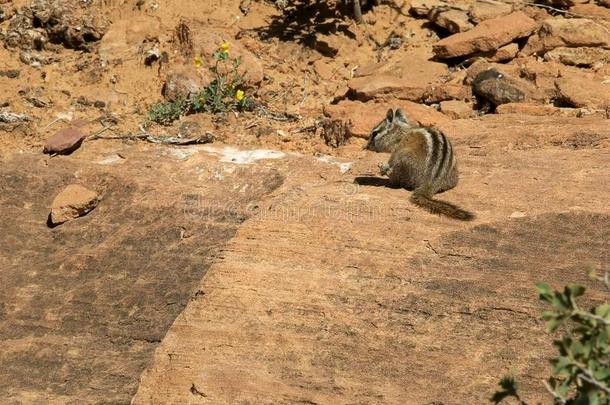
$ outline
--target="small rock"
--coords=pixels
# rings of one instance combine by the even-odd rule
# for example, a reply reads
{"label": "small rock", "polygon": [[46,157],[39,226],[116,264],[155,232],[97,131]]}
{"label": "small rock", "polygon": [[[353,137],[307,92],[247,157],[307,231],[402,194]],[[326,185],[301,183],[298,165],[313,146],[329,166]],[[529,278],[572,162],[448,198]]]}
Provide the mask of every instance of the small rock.
{"label": "small rock", "polygon": [[440,104],[440,111],[446,115],[454,119],[460,119],[471,118],[474,114],[473,108],[472,104],[467,103],[463,101],[455,100],[450,100],[446,101],[442,101]]}
{"label": "small rock", "polygon": [[18,78],[20,75],[20,70],[16,69],[10,69],[6,70],[0,70],[0,77],[14,78]]}
{"label": "small rock", "polygon": [[552,18],[544,21],[541,26],[536,35],[531,36],[521,52],[524,55],[540,54],[541,55],[557,47],[602,47],[606,49],[610,49],[610,33],[602,26],[589,19],[579,18],[572,18],[568,19],[558,18]]}
{"label": "small rock", "polygon": [[484,21],[469,31],[452,35],[439,41],[433,45],[433,50],[436,56],[443,59],[464,56],[479,52],[486,52],[493,51],[511,42],[516,39],[526,37],[532,33],[537,27],[537,23],[523,12],[519,11],[508,15]]}
{"label": "small rock", "polygon": [[513,10],[513,5],[499,2],[482,1],[476,0],[472,6],[469,13],[471,21],[472,21],[476,24],[478,24],[485,20],[496,18],[506,15],[510,14]]}
{"label": "small rock", "polygon": [[444,8],[448,5],[446,2],[439,0],[412,0],[410,3],[410,12],[416,16],[421,17],[427,17],[430,12],[435,9]]}
{"label": "small rock", "polygon": [[157,47],[156,46],[146,51],[144,61],[145,66],[150,66],[155,62],[161,58],[161,53]]}
{"label": "small rock", "polygon": [[511,43],[500,48],[487,58],[490,62],[504,62],[509,61],[515,58],[519,51],[519,46],[515,43]]}
{"label": "small rock", "polygon": [[528,215],[524,212],[520,211],[516,211],[510,214],[510,218],[523,218],[527,216]]}
{"label": "small rock", "polygon": [[583,67],[590,67],[599,64],[605,64],[610,63],[610,50],[605,49],[598,47],[579,47],[575,48],[561,47],[557,47],[545,54],[543,58],[547,61],[553,61],[568,65]]}
{"label": "small rock", "polygon": [[92,102],[88,100],[85,96],[79,96],[76,101],[76,103],[85,106],[91,106],[92,104]]}
{"label": "small rock", "polygon": [[105,102],[100,100],[96,100],[93,104],[94,107],[99,108],[104,108],[106,107],[106,103]]}
{"label": "small rock", "polygon": [[162,94],[167,100],[172,101],[179,99],[186,99],[198,92],[204,85],[204,79],[200,76],[196,74],[194,70],[186,67],[175,67],[167,75],[166,80],[162,88]]}
{"label": "small rock", "polygon": [[455,9],[444,11],[440,9],[433,9],[428,15],[428,19],[437,25],[452,33],[456,33],[468,31],[475,26],[470,22],[468,14],[466,11],[456,10]]}
{"label": "small rock", "polygon": [[77,184],[69,185],[57,195],[53,201],[49,220],[50,225],[54,226],[85,215],[96,207],[99,201],[99,197],[97,193]]}
{"label": "small rock", "polygon": [[55,134],[46,140],[43,150],[43,153],[52,154],[68,154],[79,148],[86,135],[79,129],[74,127],[70,127],[61,129]]}
{"label": "small rock", "polygon": [[333,75],[333,71],[332,66],[320,58],[319,60],[314,61],[313,66],[315,71],[320,78],[320,79],[324,80],[328,80],[332,79]]}

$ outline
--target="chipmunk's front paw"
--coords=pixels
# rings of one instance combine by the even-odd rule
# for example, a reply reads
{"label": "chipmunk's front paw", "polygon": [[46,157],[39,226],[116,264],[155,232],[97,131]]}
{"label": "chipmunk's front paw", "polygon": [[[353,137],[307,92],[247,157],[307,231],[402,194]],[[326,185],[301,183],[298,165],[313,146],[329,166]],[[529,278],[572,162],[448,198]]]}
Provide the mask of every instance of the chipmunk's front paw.
{"label": "chipmunk's front paw", "polygon": [[378,164],[378,165],[380,172],[381,175],[389,175],[391,171],[391,169],[387,162],[382,162]]}

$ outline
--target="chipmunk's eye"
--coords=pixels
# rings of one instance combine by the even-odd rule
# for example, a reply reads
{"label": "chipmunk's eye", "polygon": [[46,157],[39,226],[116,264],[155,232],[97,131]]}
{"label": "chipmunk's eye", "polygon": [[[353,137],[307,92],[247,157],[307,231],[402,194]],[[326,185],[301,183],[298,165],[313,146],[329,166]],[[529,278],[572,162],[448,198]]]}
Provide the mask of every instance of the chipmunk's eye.
{"label": "chipmunk's eye", "polygon": [[371,133],[371,139],[373,139],[381,132],[380,129],[376,128],[377,129],[373,129],[373,131]]}

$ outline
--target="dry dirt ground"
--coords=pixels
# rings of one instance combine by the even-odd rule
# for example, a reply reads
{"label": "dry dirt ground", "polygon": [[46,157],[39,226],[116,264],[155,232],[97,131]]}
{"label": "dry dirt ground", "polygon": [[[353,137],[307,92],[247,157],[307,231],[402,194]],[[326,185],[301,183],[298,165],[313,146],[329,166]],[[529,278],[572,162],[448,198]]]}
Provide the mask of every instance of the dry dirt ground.
{"label": "dry dirt ground", "polygon": [[[90,4],[110,25],[135,28],[123,41],[144,38],[170,48],[174,28],[181,19],[193,17],[212,31],[222,32],[261,59],[265,78],[253,92],[276,112],[301,115],[298,122],[277,121],[255,113],[187,116],[171,127],[150,127],[151,133],[182,133],[184,123],[215,134],[214,144],[177,147],[133,141],[89,140],[69,156],[48,156],[40,153],[45,139],[70,121],[85,120],[91,133],[112,122],[105,135],[135,133],[149,105],[161,98],[162,67],[144,67],[139,49],[106,47],[125,56],[118,62],[102,64],[99,52],[53,48],[42,56],[55,55],[57,62],[39,67],[26,66],[15,49],[0,47],[0,70],[20,69],[18,78],[0,77],[0,99],[11,111],[32,115],[30,123],[0,126],[0,400],[9,404],[83,403],[188,404],[486,404],[501,377],[512,371],[518,376],[527,400],[549,400],[540,381],[548,375],[553,336],[546,335],[533,285],[543,280],[558,288],[572,282],[588,286],[588,300],[601,301],[607,296],[585,276],[588,265],[607,270],[610,258],[610,125],[606,115],[593,111],[557,110],[558,115],[492,114],[462,119],[426,112],[454,143],[461,170],[459,187],[437,196],[475,212],[476,220],[464,223],[426,213],[408,203],[409,191],[385,187],[376,165],[388,156],[361,150],[365,140],[356,137],[334,149],[310,129],[336,96],[345,96],[351,69],[379,58],[367,35],[383,39],[396,27],[412,33],[409,51],[428,57],[434,38],[424,22],[385,5],[366,13],[368,32],[348,22],[337,31],[311,36],[287,26],[285,38],[260,29],[279,15],[270,3],[242,2],[250,10],[247,16],[239,14],[239,1],[103,1]],[[88,215],[52,228],[46,225],[52,200],[67,184],[83,184],[101,195],[100,204]],[[413,103],[387,95],[366,103],[375,113],[352,114],[354,128],[367,127],[387,108],[406,105],[409,114],[419,114]],[[0,0],[5,13],[31,2]],[[78,96],[105,102],[101,109],[78,102]],[[321,63],[332,71],[328,78],[320,79]],[[333,59],[324,53],[334,46],[341,50]],[[380,57],[399,61],[401,54]]]}

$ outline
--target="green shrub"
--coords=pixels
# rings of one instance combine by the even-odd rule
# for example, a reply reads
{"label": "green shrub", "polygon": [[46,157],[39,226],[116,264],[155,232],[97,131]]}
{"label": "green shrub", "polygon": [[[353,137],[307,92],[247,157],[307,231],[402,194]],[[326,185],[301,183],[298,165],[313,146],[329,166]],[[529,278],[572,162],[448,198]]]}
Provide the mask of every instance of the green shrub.
{"label": "green shrub", "polygon": [[188,108],[188,101],[184,99],[179,99],[174,101],[161,101],[152,105],[147,114],[147,120],[155,122],[164,125],[171,125],[171,123],[179,118]]}
{"label": "green shrub", "polygon": [[[541,300],[551,305],[553,310],[543,312],[542,317],[546,322],[546,328],[549,333],[556,331],[561,325],[566,327],[565,335],[553,342],[559,353],[551,361],[553,374],[544,384],[553,398],[553,404],[584,405],[610,404],[610,348],[609,344],[610,326],[610,304],[606,302],[588,310],[582,309],[575,300],[586,292],[584,286],[568,285],[561,291],[554,291],[546,284],[540,283],[536,285]],[[492,401],[496,403],[507,397],[514,397],[522,404],[526,403],[518,396],[518,384],[514,377],[510,376],[500,380],[501,390],[494,394]],[[598,278],[592,271],[592,276],[604,282],[609,291],[608,273],[602,278]]]}

